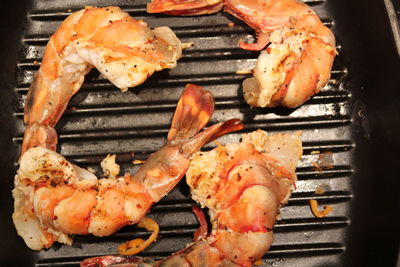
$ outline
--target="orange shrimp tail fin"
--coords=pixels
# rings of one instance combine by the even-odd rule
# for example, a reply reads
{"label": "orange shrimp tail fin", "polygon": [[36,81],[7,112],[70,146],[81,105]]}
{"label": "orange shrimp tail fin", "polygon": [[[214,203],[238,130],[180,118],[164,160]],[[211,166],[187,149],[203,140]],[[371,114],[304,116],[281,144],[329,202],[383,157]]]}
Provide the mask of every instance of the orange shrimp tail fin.
{"label": "orange shrimp tail fin", "polygon": [[228,133],[243,129],[243,125],[239,119],[232,119],[225,122],[216,124],[199,133],[199,132],[209,121],[214,111],[214,102],[212,94],[208,91],[205,90],[200,86],[188,84],[185,89],[178,103],[172,122],[171,128],[168,134],[168,142],[172,145],[180,145],[182,150],[186,155],[190,155],[196,152],[204,145]]}
{"label": "orange shrimp tail fin", "polygon": [[22,155],[30,148],[39,146],[47,148],[55,151],[58,139],[56,131],[53,127],[47,125],[35,123],[28,126],[25,131],[23,141],[22,147],[21,154]]}
{"label": "orange shrimp tail fin", "polygon": [[240,40],[239,45],[239,47],[245,50],[258,51],[259,51],[265,48],[269,42],[269,33],[263,33],[259,32],[261,33],[257,33],[257,42],[255,43],[247,43],[242,40]]}
{"label": "orange shrimp tail fin", "polygon": [[214,102],[212,94],[201,87],[192,84],[188,84],[178,102],[177,106],[168,135],[168,141],[170,142],[174,140],[183,140],[191,138],[201,130],[209,121],[214,111]]}
{"label": "orange shrimp tail fin", "polygon": [[242,130],[244,127],[243,123],[237,118],[236,118],[214,125],[209,128],[215,127],[217,128],[218,126],[218,130],[214,132],[212,136],[211,135],[207,141],[207,143],[209,143],[228,133]]}
{"label": "orange shrimp tail fin", "polygon": [[238,131],[244,128],[242,122],[238,119],[232,119],[225,122],[216,124],[213,125],[198,134],[193,138],[184,144],[182,146],[182,150],[186,155],[190,155],[200,150],[202,146],[213,141],[222,136],[226,134],[231,132]]}
{"label": "orange shrimp tail fin", "polygon": [[196,1],[186,0],[173,1],[167,0],[152,0],[147,6],[147,13],[162,13],[170,15],[178,15],[183,16],[196,15],[211,14],[217,12],[221,10],[223,6],[223,1],[217,1],[195,0]]}

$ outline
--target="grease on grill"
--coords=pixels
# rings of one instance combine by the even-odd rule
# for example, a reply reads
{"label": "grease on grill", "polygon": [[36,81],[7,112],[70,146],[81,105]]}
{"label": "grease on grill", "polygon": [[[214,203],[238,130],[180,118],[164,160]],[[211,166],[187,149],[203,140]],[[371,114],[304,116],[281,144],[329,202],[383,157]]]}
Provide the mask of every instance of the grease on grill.
{"label": "grease on grill", "polygon": [[329,185],[324,183],[319,185],[318,185],[316,189],[315,190],[315,194],[317,195],[321,195],[325,193],[325,192],[329,190]]}
{"label": "grease on grill", "polygon": [[[319,153],[319,155],[317,161],[311,163],[314,167],[316,171],[323,172],[324,169],[332,169],[334,166],[333,153],[331,152],[325,152],[323,153]],[[317,151],[312,151],[311,154],[313,155],[318,154]]]}

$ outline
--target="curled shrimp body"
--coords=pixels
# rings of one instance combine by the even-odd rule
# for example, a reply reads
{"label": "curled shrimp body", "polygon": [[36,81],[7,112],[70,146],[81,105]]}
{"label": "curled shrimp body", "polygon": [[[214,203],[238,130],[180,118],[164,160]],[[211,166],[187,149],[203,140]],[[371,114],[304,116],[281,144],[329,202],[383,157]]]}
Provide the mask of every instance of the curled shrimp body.
{"label": "curled shrimp body", "polygon": [[257,107],[272,107],[280,105],[287,107],[294,108],[304,103],[312,96],[317,93],[328,83],[334,58],[336,54],[335,45],[335,38],[332,32],[324,25],[316,14],[305,4],[296,0],[261,0],[256,2],[244,0],[225,0],[225,10],[244,21],[256,30],[258,38],[256,43],[252,44],[241,42],[239,47],[249,50],[260,50],[267,46],[261,53],[253,71],[254,77],[247,79],[243,82],[244,96],[247,103]]}
{"label": "curled shrimp body", "polygon": [[63,113],[71,97],[78,91],[82,84],[85,76],[92,68],[96,68],[102,75],[123,91],[143,83],[153,72],[168,68],[174,68],[181,55],[181,42],[169,27],[160,27],[150,30],[144,21],[136,20],[125,13],[119,7],[112,7],[94,8],[88,7],[72,14],[65,19],[57,30],[51,37],[46,47],[42,62],[28,93],[24,113],[24,121],[27,126],[22,147],[22,152],[39,145],[54,150],[57,143],[57,134],[53,128]]}
{"label": "curled shrimp body", "polygon": [[[199,229],[195,234],[195,239],[191,245],[160,262],[151,263],[142,259],[149,266],[161,266],[165,267],[180,266],[196,267],[205,266],[251,266],[267,252],[273,240],[273,229],[280,206],[286,204],[291,194],[291,187],[295,184],[296,178],[295,170],[302,153],[302,146],[299,134],[278,134],[269,136],[263,131],[259,130],[243,136],[242,142],[218,146],[209,152],[199,152],[194,154],[186,175],[187,182],[191,189],[193,199],[209,209],[212,228],[210,233],[208,233],[204,215],[195,210],[201,225]],[[115,263],[122,262],[131,262],[133,266],[142,266],[133,262],[140,260],[136,257],[125,258],[118,256],[107,256],[83,261],[82,266],[111,266]]]}
{"label": "curled shrimp body", "polygon": [[[258,42],[251,44],[241,41],[239,47],[248,50],[263,50],[260,55],[253,71],[254,77],[247,79],[243,82],[244,98],[249,105],[259,107],[272,107],[280,105],[291,108],[295,108],[305,102],[327,84],[336,52],[335,47],[335,38],[330,29],[323,25],[317,14],[301,1],[297,0],[222,0],[218,2],[223,5],[224,10],[243,21],[256,30]],[[148,6],[148,13],[162,12],[175,15],[197,15],[204,14],[206,9],[210,13],[219,11],[215,2],[211,2],[198,0],[194,2],[177,0],[153,0]]]}
{"label": "curled shrimp body", "polygon": [[[226,261],[230,261],[239,266],[250,266],[267,252],[273,240],[272,231],[280,206],[286,204],[291,192],[291,187],[296,181],[295,169],[302,154],[301,140],[298,134],[278,134],[269,136],[263,131],[259,130],[242,136],[242,142],[218,147],[208,152],[199,152],[194,155],[189,169],[186,176],[187,182],[191,189],[193,199],[209,209],[212,228],[211,233],[203,240],[211,255],[216,253]],[[209,266],[223,266],[214,256],[210,258]]]}
{"label": "curled shrimp body", "polygon": [[67,244],[72,244],[71,234],[103,236],[110,235],[125,225],[135,224],[144,217],[152,205],[166,195],[182,178],[189,166],[191,155],[197,151],[205,144],[226,133],[237,130],[242,129],[242,124],[237,118],[222,123],[214,124],[202,132],[198,133],[208,122],[214,110],[213,98],[211,93],[195,85],[188,85],[179,100],[169,133],[167,144],[149,157],[135,175],[126,174],[119,178],[98,179],[94,174],[67,161],[64,157],[52,150],[42,147],[31,148],[22,155],[15,180],[15,187],[13,194],[15,201],[13,219],[18,233],[31,249],[38,250],[49,247],[56,241]]}
{"label": "curled shrimp body", "polygon": [[280,105],[291,108],[297,107],[304,103],[317,93],[328,83],[333,62],[336,52],[333,46],[323,41],[315,35],[303,30],[276,30],[270,34],[269,38],[271,42],[267,48],[261,52],[253,72],[254,77],[245,79],[243,83],[244,97],[247,103],[253,106],[260,107],[274,107]]}

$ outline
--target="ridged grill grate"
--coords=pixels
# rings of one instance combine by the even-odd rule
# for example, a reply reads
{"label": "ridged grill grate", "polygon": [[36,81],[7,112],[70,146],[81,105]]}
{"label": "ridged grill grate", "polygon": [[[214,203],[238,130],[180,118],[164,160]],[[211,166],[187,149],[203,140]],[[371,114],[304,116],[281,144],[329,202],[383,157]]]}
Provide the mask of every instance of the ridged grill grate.
{"label": "ridged grill grate", "polygon": [[[349,223],[348,213],[352,194],[350,189],[353,170],[351,166],[351,155],[354,145],[351,135],[351,95],[344,82],[349,74],[343,62],[340,42],[336,49],[340,52],[334,63],[331,81],[321,92],[299,108],[292,110],[281,108],[266,109],[250,108],[242,98],[241,83],[247,75],[236,74],[237,70],[253,68],[259,53],[241,50],[236,46],[240,38],[254,39],[253,30],[231,16],[223,13],[198,17],[174,17],[163,15],[150,15],[145,12],[145,0],[140,0],[133,4],[122,0],[112,1],[53,1],[37,0],[28,14],[27,23],[18,65],[17,84],[16,90],[19,100],[15,110],[18,132],[14,139],[17,145],[21,144],[23,132],[23,107],[26,94],[40,63],[44,48],[50,36],[66,16],[86,5],[100,6],[117,5],[137,19],[144,19],[150,27],[166,25],[171,27],[183,42],[194,42],[194,46],[184,51],[184,55],[175,69],[158,73],[149,78],[144,84],[125,93],[121,92],[94,70],[89,74],[82,88],[73,99],[57,127],[60,139],[58,151],[75,163],[86,168],[92,168],[100,175],[99,161],[108,153],[117,154],[117,162],[121,165],[123,172],[134,172],[138,168],[130,162],[135,159],[143,160],[164,144],[172,115],[178,98],[184,86],[189,82],[201,85],[213,92],[216,102],[216,109],[212,121],[216,122],[235,117],[242,119],[246,127],[244,133],[261,128],[270,132],[303,131],[304,155],[299,163],[297,187],[287,205],[281,209],[281,218],[275,226],[275,240],[270,250],[264,257],[264,266],[321,266],[325,263],[337,264],[345,248],[344,234]],[[191,213],[192,200],[184,179],[171,193],[152,208],[150,214],[161,226],[160,239],[140,255],[158,258],[167,256],[184,247],[191,239],[198,226],[195,216]],[[146,235],[143,230],[129,225],[110,237],[76,236],[73,247],[56,245],[48,250],[38,252],[36,266],[73,266],[86,257],[116,253],[116,246],[126,240]],[[334,211],[326,218],[318,219],[311,214],[308,203],[313,197],[321,203],[333,205]],[[334,23],[330,18],[325,6],[325,1],[311,0],[306,2],[321,16],[323,23],[335,31]],[[331,152],[333,164],[329,169],[319,170],[314,166],[320,156],[314,151]],[[221,138],[222,143],[238,141],[241,133],[234,133]],[[322,195],[314,195],[315,188],[322,184],[328,185],[329,191]],[[233,27],[228,26],[229,21],[235,23]]]}

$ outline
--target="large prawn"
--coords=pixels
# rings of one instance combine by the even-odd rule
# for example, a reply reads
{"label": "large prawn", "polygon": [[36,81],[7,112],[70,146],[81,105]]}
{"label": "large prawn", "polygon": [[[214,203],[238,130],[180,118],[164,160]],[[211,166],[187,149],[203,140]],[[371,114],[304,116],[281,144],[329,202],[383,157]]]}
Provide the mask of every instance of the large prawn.
{"label": "large prawn", "polygon": [[302,146],[299,134],[278,134],[269,136],[262,130],[243,135],[242,142],[230,144],[225,146],[219,145],[214,149],[208,152],[199,152],[194,155],[186,175],[187,182],[191,189],[193,199],[209,209],[212,231],[208,233],[204,215],[196,209],[194,210],[198,216],[201,226],[195,234],[195,241],[187,247],[164,260],[157,262],[137,257],[113,256],[107,256],[88,259],[82,262],[80,266],[113,266],[113,264],[124,263],[128,266],[151,266],[166,267],[179,266],[184,267],[221,266],[250,266],[261,258],[268,250],[273,240],[273,235],[272,231],[280,206],[287,202],[296,179],[295,169],[302,154]]}
{"label": "large prawn", "polygon": [[152,205],[166,195],[182,178],[189,166],[190,162],[189,158],[205,144],[229,132],[242,129],[242,124],[238,119],[234,119],[213,125],[202,132],[198,133],[208,122],[214,110],[213,98],[210,92],[194,85],[187,85],[178,103],[168,135],[168,141],[166,145],[156,152],[152,154],[134,175],[126,174],[122,177],[117,178],[99,179],[92,173],[69,162],[61,155],[45,147],[32,147],[23,154],[20,160],[20,166],[15,177],[15,188],[12,193],[15,198],[13,220],[18,233],[31,249],[38,250],[49,247],[56,241],[67,244],[72,244],[71,234],[103,236],[107,236],[113,233],[125,225],[135,224],[143,218]]}
{"label": "large prawn", "polygon": [[104,76],[123,91],[143,83],[153,72],[168,68],[175,68],[182,51],[181,42],[169,27],[160,27],[150,30],[144,21],[134,19],[117,7],[112,7],[97,8],[87,7],[68,16],[62,23],[56,32],[51,37],[46,47],[42,62],[28,93],[25,106],[24,121],[27,126],[23,140],[22,153],[35,146],[42,146],[54,150],[57,143],[57,134],[54,128],[65,109],[70,99],[80,88],[84,80],[85,75],[94,67]]}
{"label": "large prawn", "polygon": [[261,50],[268,46],[261,53],[253,71],[254,77],[246,79],[243,83],[244,97],[248,104],[258,107],[270,107],[281,105],[292,108],[299,106],[321,90],[329,81],[331,69],[336,52],[334,34],[321,21],[315,12],[302,2],[298,0],[218,0],[214,1],[202,0],[189,1],[185,0],[152,0],[147,7],[148,12],[153,13],[163,12],[174,15],[196,15],[217,12],[222,8],[243,21],[256,30],[257,34],[257,43],[251,44],[241,41],[239,45],[242,49],[253,50]]}

